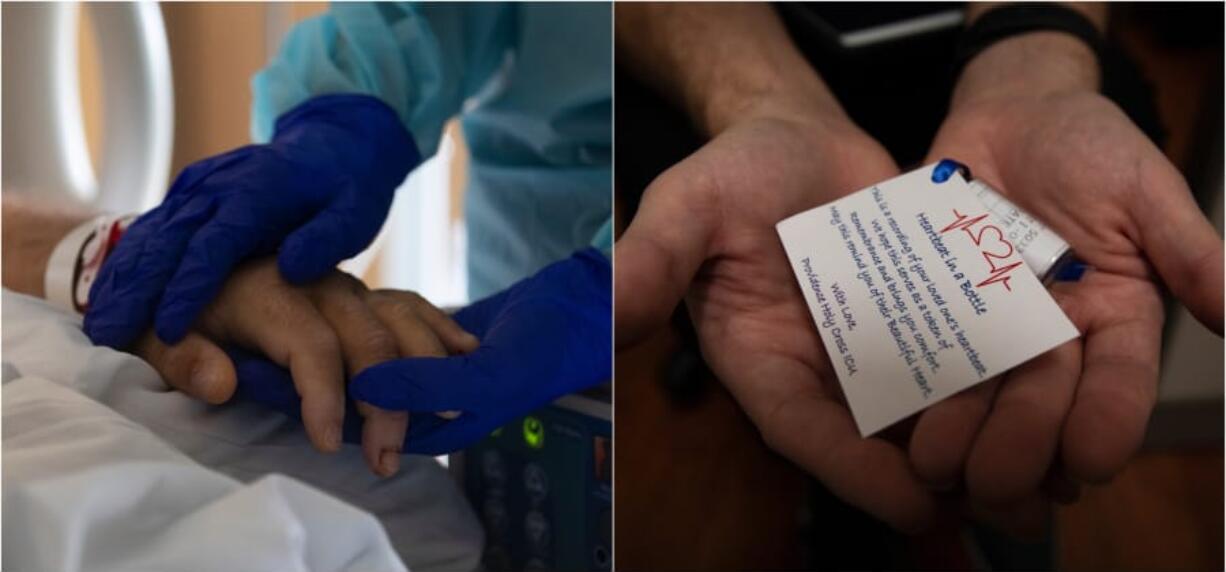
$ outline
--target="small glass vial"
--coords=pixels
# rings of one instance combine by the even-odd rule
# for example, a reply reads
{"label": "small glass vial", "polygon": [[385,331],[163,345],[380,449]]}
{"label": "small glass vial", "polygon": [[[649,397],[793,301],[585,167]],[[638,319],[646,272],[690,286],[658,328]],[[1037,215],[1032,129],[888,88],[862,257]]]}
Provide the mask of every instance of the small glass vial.
{"label": "small glass vial", "polygon": [[1002,226],[1007,237],[1017,250],[1026,265],[1045,285],[1056,281],[1077,281],[1088,267],[1076,257],[1068,244],[1057,234],[1008,200],[998,192],[982,181],[972,178],[969,168],[959,162],[944,158],[935,166],[932,177],[935,182],[944,182],[955,172],[960,172],[968,182],[971,189]]}

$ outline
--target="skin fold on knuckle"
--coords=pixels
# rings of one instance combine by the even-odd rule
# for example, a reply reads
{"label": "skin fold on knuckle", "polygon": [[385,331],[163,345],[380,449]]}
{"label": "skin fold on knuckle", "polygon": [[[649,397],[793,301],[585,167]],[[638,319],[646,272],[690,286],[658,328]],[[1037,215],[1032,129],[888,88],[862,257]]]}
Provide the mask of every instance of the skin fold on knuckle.
{"label": "skin fold on knuckle", "polygon": [[346,364],[352,376],[357,374],[352,369],[358,365],[365,367],[393,359],[398,355],[395,337],[375,316],[377,299],[361,281],[347,274],[334,272],[309,289],[311,300],[324,320],[336,334],[346,358]]}
{"label": "skin fold on knuckle", "polygon": [[375,303],[376,314],[386,323],[394,326],[402,357],[442,357],[447,355],[445,347],[429,325],[419,314],[414,302],[415,298],[429,304],[417,295],[407,296],[406,292],[393,295],[384,295],[381,300]]}
{"label": "skin fold on knuckle", "polygon": [[[360,338],[352,342],[362,347],[362,354],[367,361],[360,368],[348,354],[345,362],[351,368],[350,375],[355,376],[368,367],[398,358],[397,345],[394,335],[381,324],[376,324],[364,328],[356,335]],[[356,352],[352,351],[345,352],[350,355]]]}
{"label": "skin fold on knuckle", "polygon": [[341,355],[342,345],[339,337],[332,329],[323,324],[317,324],[312,327],[298,330],[293,333],[292,351],[297,350],[317,361]]}
{"label": "skin fold on knuckle", "polygon": [[336,296],[345,296],[361,298],[366,296],[368,289],[361,280],[349,274],[338,271],[333,271],[318,281],[308,286],[307,289],[313,299],[318,303],[325,302],[330,298]]}
{"label": "skin fold on knuckle", "polygon": [[378,291],[370,300],[370,304],[379,315],[386,319],[395,320],[417,320],[417,315],[411,298],[407,296],[405,292],[385,291]]}

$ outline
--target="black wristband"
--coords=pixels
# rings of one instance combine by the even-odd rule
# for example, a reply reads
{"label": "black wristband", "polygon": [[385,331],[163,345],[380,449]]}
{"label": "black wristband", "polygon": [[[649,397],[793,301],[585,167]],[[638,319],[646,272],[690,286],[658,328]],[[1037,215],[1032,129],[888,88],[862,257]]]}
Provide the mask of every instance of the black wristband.
{"label": "black wristband", "polygon": [[1102,36],[1090,20],[1077,11],[1058,4],[1040,3],[1019,3],[1001,6],[985,13],[962,32],[955,54],[955,79],[969,62],[981,52],[1002,39],[1035,31],[1051,31],[1064,32],[1080,39],[1094,52],[1096,59],[1101,65],[1103,44]]}

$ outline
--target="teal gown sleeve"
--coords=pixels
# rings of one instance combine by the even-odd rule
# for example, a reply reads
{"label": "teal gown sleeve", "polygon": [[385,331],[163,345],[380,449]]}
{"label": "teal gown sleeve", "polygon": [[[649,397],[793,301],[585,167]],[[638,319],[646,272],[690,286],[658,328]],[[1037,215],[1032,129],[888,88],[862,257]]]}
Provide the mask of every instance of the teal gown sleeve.
{"label": "teal gown sleeve", "polygon": [[313,96],[334,93],[363,93],[377,97],[392,107],[413,136],[424,158],[436,153],[444,123],[459,113],[465,101],[478,93],[495,76],[513,46],[515,34],[515,6],[501,3],[341,3],[333,4],[328,13],[301,22],[291,30],[274,59],[253,78],[252,137],[257,143],[269,140],[277,117]]}
{"label": "teal gown sleeve", "polygon": [[459,114],[470,159],[465,204],[468,245],[469,298],[485,297],[584,247],[593,246],[609,256],[611,247],[612,73],[612,9],[607,3],[335,3],[328,13],[296,25],[271,63],[252,80],[254,95],[252,133],[257,142],[269,139],[277,116],[318,94],[355,92],[370,94],[391,105],[413,137],[424,158],[436,153],[444,124]]}

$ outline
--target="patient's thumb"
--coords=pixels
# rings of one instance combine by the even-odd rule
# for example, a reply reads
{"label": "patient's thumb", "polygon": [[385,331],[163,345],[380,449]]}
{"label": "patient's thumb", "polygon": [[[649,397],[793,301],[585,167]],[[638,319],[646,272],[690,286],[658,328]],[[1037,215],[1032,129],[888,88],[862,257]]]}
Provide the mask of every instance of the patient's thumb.
{"label": "patient's thumb", "polygon": [[237,377],[234,365],[226,353],[208,339],[196,333],[190,333],[180,342],[172,346],[166,346],[150,330],[137,342],[136,353],[150,363],[168,385],[191,396],[211,404],[219,404],[229,400],[235,391]]}

